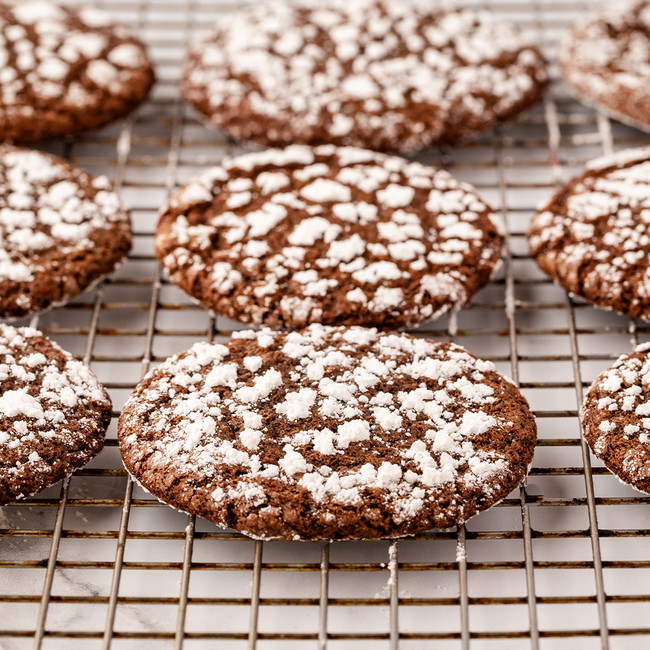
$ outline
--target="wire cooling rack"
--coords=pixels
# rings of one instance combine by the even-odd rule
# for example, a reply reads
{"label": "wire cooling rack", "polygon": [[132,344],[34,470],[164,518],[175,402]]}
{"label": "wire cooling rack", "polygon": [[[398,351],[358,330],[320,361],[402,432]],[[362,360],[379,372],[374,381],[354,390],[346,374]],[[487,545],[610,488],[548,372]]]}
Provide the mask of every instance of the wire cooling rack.
{"label": "wire cooling rack", "polygon": [[[455,328],[442,320],[419,330],[420,335],[455,340],[517,380],[538,417],[539,443],[527,485],[457,530],[429,532],[400,542],[315,543],[255,542],[175,511],[154,500],[128,480],[119,459],[113,421],[105,451],[71,479],[22,502],[0,509],[0,649],[127,649],[206,648],[373,650],[378,649],[644,649],[650,646],[650,500],[619,484],[590,454],[580,436],[577,408],[586,385],[621,353],[649,337],[648,326],[572,301],[527,258],[526,227],[536,205],[593,157],[620,148],[650,143],[650,137],[615,123],[571,100],[557,82],[545,100],[510,127],[460,148],[435,151],[421,158],[473,183],[506,216],[511,242],[500,274],[458,318]],[[152,237],[158,210],[172,191],[199,171],[238,150],[221,135],[203,127],[178,96],[179,65],[189,40],[239,3],[214,0],[108,0],[101,5],[123,21],[137,26],[157,63],[159,81],[150,101],[125,124],[74,140],[48,145],[50,150],[95,173],[109,174],[133,213],[135,244],[130,258],[111,279],[73,303],[31,321],[92,366],[113,396],[116,418],[130,390],[150,366],[200,340],[225,338],[237,325],[198,308],[162,277],[153,257]],[[486,8],[534,32],[553,62],[558,36],[594,3],[574,3],[563,0],[464,2]]]}

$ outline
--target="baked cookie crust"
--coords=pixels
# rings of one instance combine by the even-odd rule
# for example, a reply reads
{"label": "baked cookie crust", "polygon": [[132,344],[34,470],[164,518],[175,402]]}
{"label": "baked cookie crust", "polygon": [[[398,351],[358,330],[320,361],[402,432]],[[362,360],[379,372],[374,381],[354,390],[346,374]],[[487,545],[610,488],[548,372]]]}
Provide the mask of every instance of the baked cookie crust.
{"label": "baked cookie crust", "polygon": [[0,318],[12,320],[33,314],[67,302],[113,271],[130,250],[132,239],[129,215],[112,189],[106,176],[95,177],[57,157],[35,151],[0,144]]}
{"label": "baked cookie crust", "polygon": [[572,92],[584,103],[594,107],[615,119],[646,131],[650,129],[650,2],[645,1],[613,2],[575,27],[564,39],[560,50],[559,59],[561,74]]}
{"label": "baked cookie crust", "polygon": [[592,451],[620,481],[642,492],[650,493],[650,391],[649,387],[650,373],[650,344],[646,343],[637,347],[632,353],[622,355],[613,366],[602,373],[593,383],[586,395],[582,409],[582,419],[584,436]]}
{"label": "baked cookie crust", "polygon": [[26,143],[98,129],[129,114],[145,100],[154,81],[154,72],[143,45],[126,26],[113,24],[109,16],[94,8],[79,9],[40,0],[23,0],[15,3],[0,2],[0,140]]}
{"label": "baked cookie crust", "polygon": [[444,11],[427,2],[393,2],[386,0],[302,0],[298,2],[271,2],[222,17],[215,31],[191,50],[185,69],[182,88],[186,99],[212,124],[234,138],[276,148],[296,143],[315,145],[328,143],[401,153],[414,153],[438,143],[454,143],[490,129],[522,111],[540,98],[547,79],[545,64],[538,48],[512,25],[494,21],[488,13],[468,10]]}
{"label": "baked cookie crust", "polygon": [[136,388],[124,408],[118,427],[119,446],[126,468],[140,485],[167,504],[260,539],[351,539],[401,537],[428,529],[455,526],[505,498],[523,479],[532,460],[536,438],[536,423],[522,394],[496,372],[492,363],[481,361],[456,345],[358,327],[332,328],[314,325],[300,332],[280,333],[268,329],[235,333],[227,343],[199,343],[150,372]]}
{"label": "baked cookie crust", "polygon": [[89,368],[33,328],[16,328],[0,323],[0,505],[32,495],[62,479],[91,460],[103,448],[105,433],[111,418],[111,402],[107,393]]}
{"label": "baked cookie crust", "polygon": [[650,320],[650,267],[648,262],[650,253],[650,147],[623,151],[593,161],[587,165],[586,171],[559,190],[546,206],[533,218],[529,233],[531,254],[541,269],[557,281],[565,290],[602,308],[613,310],[633,318]]}
{"label": "baked cookie crust", "polygon": [[268,150],[238,157],[208,171],[183,188],[163,211],[156,232],[156,252],[172,281],[206,307],[235,320],[272,327],[298,329],[311,323],[377,326],[390,329],[412,326],[463,307],[488,281],[501,257],[504,240],[502,221],[469,185],[456,181],[447,172],[366,150],[326,145],[314,148],[298,145],[282,150]]}

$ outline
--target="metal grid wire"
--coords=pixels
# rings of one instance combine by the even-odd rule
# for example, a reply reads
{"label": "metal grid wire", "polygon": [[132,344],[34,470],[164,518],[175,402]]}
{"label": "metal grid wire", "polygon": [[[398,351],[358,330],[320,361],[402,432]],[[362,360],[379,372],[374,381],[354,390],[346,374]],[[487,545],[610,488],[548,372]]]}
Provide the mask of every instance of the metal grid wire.
{"label": "metal grid wire", "polygon": [[[119,19],[137,26],[156,60],[159,80],[151,100],[125,124],[48,148],[92,172],[108,174],[132,211],[135,229],[134,252],[115,276],[76,301],[31,322],[91,365],[112,394],[116,411],[104,452],[69,480],[24,501],[0,509],[0,649],[23,648],[248,648],[389,649],[460,648],[636,649],[650,645],[650,536],[649,499],[618,483],[590,454],[580,435],[577,409],[586,385],[621,353],[650,335],[649,326],[572,301],[528,259],[525,232],[536,205],[594,156],[617,149],[650,143],[650,137],[612,122],[570,99],[556,82],[544,103],[522,116],[518,122],[464,147],[432,152],[421,158],[473,183],[505,216],[510,234],[509,247],[501,273],[452,324],[442,321],[420,329],[417,334],[459,342],[518,381],[536,413],[540,435],[534,464],[526,486],[457,530],[429,532],[400,542],[313,543],[252,541],[166,507],[132,484],[121,466],[115,440],[115,419],[129,392],[150,366],[202,339],[224,338],[238,325],[201,310],[162,277],[154,259],[152,238],[157,212],[170,193],[202,169],[239,150],[222,136],[203,127],[178,96],[179,64],[192,37],[238,3],[218,0],[108,0],[102,5]],[[595,3],[569,3],[562,0],[476,0],[463,4],[484,7],[533,31],[553,62],[557,41],[564,29]]]}

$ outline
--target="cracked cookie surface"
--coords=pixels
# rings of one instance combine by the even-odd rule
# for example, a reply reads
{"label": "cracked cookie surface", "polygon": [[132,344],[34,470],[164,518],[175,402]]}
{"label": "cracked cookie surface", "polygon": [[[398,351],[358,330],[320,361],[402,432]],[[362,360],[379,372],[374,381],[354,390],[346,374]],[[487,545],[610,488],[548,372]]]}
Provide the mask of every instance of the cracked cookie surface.
{"label": "cracked cookie surface", "polygon": [[76,9],[41,0],[26,0],[15,3],[0,2],[0,140],[31,142],[97,129],[128,114],[144,101],[154,81],[154,72],[143,45],[126,27],[113,24],[108,15],[94,8]]}
{"label": "cracked cookie surface", "polygon": [[582,102],[595,107],[614,118],[647,131],[650,126],[650,1],[613,2],[576,27],[564,39],[559,55],[560,69],[565,81]]}
{"label": "cracked cookie surface", "polygon": [[567,291],[605,309],[610,309],[634,318],[650,320],[650,157],[650,148],[624,150],[611,156],[597,159],[588,164],[584,174],[565,185],[533,219],[529,234],[531,253],[537,264]]}
{"label": "cracked cookie surface", "polygon": [[456,345],[358,327],[336,328],[313,325],[301,332],[281,333],[269,329],[235,333],[227,343],[199,343],[150,372],[136,388],[124,408],[118,427],[119,447],[127,469],[142,486],[165,503],[260,539],[356,539],[406,536],[429,528],[454,526],[500,501],[523,480],[534,453],[536,425],[525,399],[513,385],[496,373],[492,363],[480,360]]}
{"label": "cracked cookie surface", "polygon": [[394,2],[371,0],[303,0],[299,2],[271,2],[222,17],[215,31],[191,50],[184,74],[183,89],[185,96],[209,122],[235,138],[273,147],[297,143],[314,145],[328,143],[402,153],[415,152],[440,142],[455,142],[491,128],[528,107],[541,96],[546,80],[545,64],[537,47],[510,24],[495,21],[486,13],[467,10],[443,11],[432,7],[430,2]]}
{"label": "cracked cookie surface", "polygon": [[646,343],[637,347],[631,354],[622,355],[613,366],[602,373],[593,383],[586,395],[581,413],[584,435],[592,451],[620,481],[640,491],[650,494],[650,345]]}
{"label": "cracked cookie surface", "polygon": [[0,505],[34,494],[67,476],[93,458],[103,448],[105,432],[111,418],[111,401],[105,390],[88,367],[33,328],[17,328],[0,324]]}
{"label": "cracked cookie surface", "polygon": [[504,239],[501,220],[468,184],[458,182],[445,171],[362,149],[324,145],[314,148],[298,145],[282,150],[270,150],[241,156],[211,169],[182,189],[163,212],[156,233],[156,253],[175,283],[209,309],[241,322],[296,329],[311,323],[361,325],[394,328],[411,326],[463,307],[488,280],[500,260]]}
{"label": "cracked cookie surface", "polygon": [[95,177],[57,157],[35,151],[0,144],[0,318],[17,319],[67,302],[113,271],[127,254],[131,245],[130,218],[105,176]]}

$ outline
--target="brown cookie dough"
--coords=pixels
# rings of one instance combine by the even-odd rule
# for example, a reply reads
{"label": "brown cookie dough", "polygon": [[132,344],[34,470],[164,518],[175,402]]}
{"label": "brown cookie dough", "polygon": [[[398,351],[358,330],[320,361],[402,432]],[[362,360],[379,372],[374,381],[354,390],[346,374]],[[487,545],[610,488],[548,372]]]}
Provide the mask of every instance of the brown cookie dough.
{"label": "brown cookie dough", "polygon": [[0,324],[0,505],[34,494],[69,475],[76,469],[84,465],[102,449],[106,430],[111,418],[111,401],[105,390],[88,367],[34,329],[13,327]]}
{"label": "brown cookie dough", "polygon": [[136,388],[123,410],[118,427],[119,446],[127,469],[143,487],[164,502],[259,539],[350,539],[400,537],[432,528],[455,526],[506,497],[523,479],[532,460],[536,437],[535,421],[523,396],[486,361],[481,361],[457,345],[361,328],[334,328],[314,325],[300,332],[280,333],[270,330],[237,332],[227,344],[199,343],[150,372]]}
{"label": "brown cookie dough", "polygon": [[602,308],[610,309],[634,318],[650,319],[650,148],[628,150],[592,161],[583,175],[568,182],[533,219],[529,234],[532,255],[539,266],[569,292],[585,299]]}
{"label": "brown cookie dough", "polygon": [[0,2],[0,140],[30,142],[97,129],[127,115],[144,101],[154,81],[154,73],[143,44],[124,26],[114,25],[106,14],[93,8],[76,9],[40,0],[24,0],[14,3]]}
{"label": "brown cookie dough", "polygon": [[592,451],[619,480],[638,490],[650,493],[650,344],[646,343],[637,347],[631,354],[622,355],[613,366],[601,374],[594,382],[586,395],[582,409],[582,416],[584,436]]}
{"label": "brown cookie dough", "polygon": [[584,103],[598,109],[616,119],[645,130],[650,130],[650,2],[645,1],[613,2],[573,29],[564,40],[560,52],[560,69],[564,79],[572,91]]}
{"label": "brown cookie dough", "polygon": [[382,0],[301,0],[297,2],[270,2],[222,17],[215,31],[192,49],[187,62],[182,87],[186,98],[209,122],[235,138],[273,147],[297,143],[314,145],[328,143],[393,152],[415,152],[440,142],[455,142],[484,131],[522,111],[540,98],[546,82],[545,64],[538,48],[509,24],[494,21],[489,14],[470,10],[442,11],[430,2],[413,3]]}
{"label": "brown cookie dough", "polygon": [[500,221],[469,185],[455,181],[447,172],[365,150],[324,145],[314,148],[298,145],[286,149],[247,154],[210,170],[179,191],[162,214],[156,234],[156,253],[174,282],[209,309],[242,322],[297,329],[311,323],[361,325],[395,328],[416,325],[450,310],[459,311],[487,281],[499,261],[504,240]]}
{"label": "brown cookie dough", "polygon": [[129,251],[131,243],[130,219],[106,177],[94,177],[56,157],[35,151],[0,144],[0,318],[15,319],[67,302],[113,270]]}

